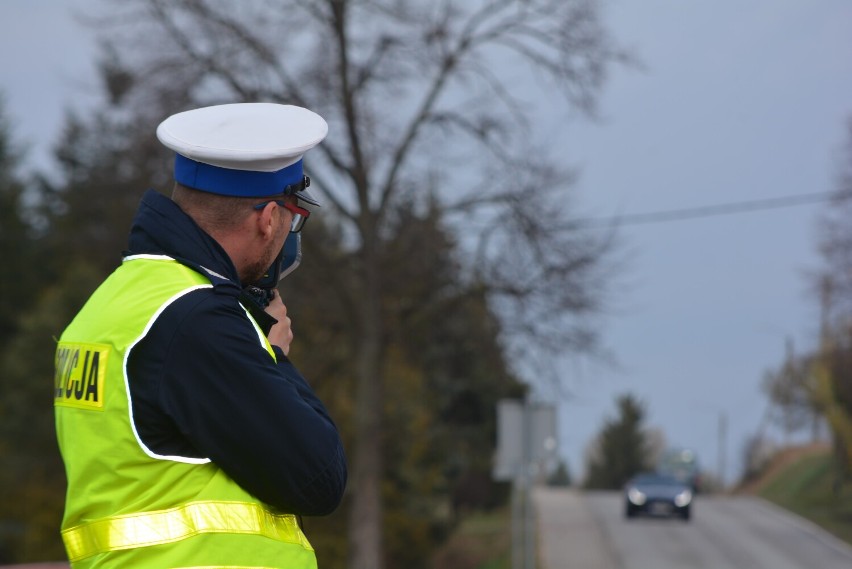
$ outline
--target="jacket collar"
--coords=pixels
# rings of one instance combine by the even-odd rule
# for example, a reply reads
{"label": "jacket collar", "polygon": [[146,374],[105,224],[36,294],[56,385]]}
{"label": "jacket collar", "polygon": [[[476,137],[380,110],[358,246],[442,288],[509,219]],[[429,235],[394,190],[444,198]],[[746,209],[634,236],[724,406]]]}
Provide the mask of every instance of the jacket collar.
{"label": "jacket collar", "polygon": [[129,239],[129,250],[126,254],[161,254],[170,256],[185,265],[209,277],[217,292],[231,291],[239,294],[241,287],[237,271],[224,249],[173,201],[167,197],[149,188],[143,196],[133,221]]}

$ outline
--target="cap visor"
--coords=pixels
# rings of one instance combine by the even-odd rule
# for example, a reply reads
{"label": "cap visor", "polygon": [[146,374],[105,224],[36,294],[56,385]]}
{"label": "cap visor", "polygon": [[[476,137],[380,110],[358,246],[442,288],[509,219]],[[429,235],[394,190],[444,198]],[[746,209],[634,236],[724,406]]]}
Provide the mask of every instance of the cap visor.
{"label": "cap visor", "polygon": [[319,201],[305,189],[294,193],[295,197],[308,203],[315,206],[322,207]]}

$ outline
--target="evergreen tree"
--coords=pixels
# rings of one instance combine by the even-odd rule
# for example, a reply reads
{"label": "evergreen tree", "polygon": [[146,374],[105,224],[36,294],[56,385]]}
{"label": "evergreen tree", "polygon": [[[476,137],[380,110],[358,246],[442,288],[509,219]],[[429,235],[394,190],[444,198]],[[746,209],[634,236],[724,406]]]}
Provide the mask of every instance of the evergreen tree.
{"label": "evergreen tree", "polygon": [[33,232],[24,203],[26,184],[19,172],[24,156],[13,138],[12,126],[6,113],[4,99],[0,95],[0,257],[3,261],[3,268],[0,272],[0,345],[5,345],[17,329],[19,316],[33,303],[35,295],[33,287],[37,283],[40,268],[33,258],[34,244]]}
{"label": "evergreen tree", "polygon": [[[125,115],[106,105],[90,117],[68,116],[55,152],[60,168],[56,176],[38,175],[29,187],[14,175],[21,156],[10,140],[8,122],[0,119],[0,251],[4,256],[4,271],[0,271],[1,301],[0,313],[0,389],[4,395],[0,400],[0,505],[0,561],[27,562],[63,559],[64,551],[59,532],[66,487],[64,470],[56,443],[52,401],[56,339],[103,278],[117,265],[126,246],[130,220],[142,193],[154,177],[150,150],[159,145],[152,137],[153,124],[144,134],[130,127]],[[26,191],[34,207],[25,210],[22,203]],[[160,162],[167,154],[158,147]]]}
{"label": "evergreen tree", "polygon": [[12,534],[0,537],[0,548],[4,537],[8,554],[14,562],[53,561],[64,559],[64,550],[59,533],[66,488],[64,469],[56,442],[52,401],[55,340],[100,280],[100,274],[90,266],[79,264],[42,292],[35,307],[22,318],[19,332],[0,352],[0,389],[4,395],[0,404],[0,454],[3,466],[0,470],[0,520],[7,520],[0,527],[17,528]]}
{"label": "evergreen tree", "polygon": [[585,484],[586,488],[603,489],[619,489],[634,475],[649,468],[649,451],[643,424],[645,417],[644,405],[631,395],[627,394],[618,397],[616,401],[619,414],[618,418],[607,420],[597,439],[597,446],[588,466],[588,474]]}
{"label": "evergreen tree", "polygon": [[[381,316],[388,329],[385,365],[386,421],[394,436],[387,438],[388,459],[385,478],[387,557],[394,566],[418,567],[428,565],[429,553],[449,534],[455,522],[453,507],[487,507],[501,500],[503,488],[494,488],[488,476],[495,429],[493,408],[497,399],[520,394],[520,385],[508,370],[498,338],[500,328],[481,291],[465,285],[453,241],[444,229],[440,210],[407,203],[397,210],[382,263],[394,270]],[[125,127],[106,107],[87,118],[70,115],[57,148],[62,180],[42,187],[45,205],[45,242],[54,258],[52,285],[38,295],[35,310],[0,356],[3,385],[11,395],[3,403],[6,412],[0,441],[12,466],[2,474],[1,518],[12,520],[17,537],[10,540],[11,562],[62,558],[58,529],[66,483],[56,447],[49,396],[55,340],[92,291],[120,259],[134,207],[152,169],[144,148],[153,133],[118,135]],[[298,332],[292,355],[332,411],[351,449],[354,417],[352,363],[356,352],[354,310],[345,300],[356,297],[350,277],[353,255],[338,227],[319,214],[303,237],[304,265],[282,283],[281,292],[290,309]],[[349,499],[335,516],[309,521],[311,536],[324,565],[343,566],[348,555],[345,536]],[[27,499],[13,500],[13,489]]]}
{"label": "evergreen tree", "polygon": [[[494,409],[499,398],[519,396],[524,389],[509,371],[498,341],[499,327],[480,292],[471,290],[463,282],[454,242],[442,227],[440,213],[435,209],[420,211],[411,203],[395,212],[396,220],[388,235],[391,245],[382,261],[400,276],[392,281],[382,313],[388,331],[383,390],[387,402],[384,413],[389,432],[384,438],[387,454],[384,482],[386,552],[389,565],[414,568],[428,566],[430,555],[454,527],[462,511],[492,507],[505,498],[505,488],[490,481],[491,458],[496,430]],[[347,269],[353,262],[340,234],[319,215],[303,238],[303,265],[280,286],[283,300],[293,299],[291,313],[298,335],[291,354],[322,397],[341,429],[347,448],[351,448],[355,409],[351,395],[354,385],[351,370],[354,352],[352,310],[334,290],[353,286],[347,280]],[[339,538],[344,532],[351,501],[347,500],[333,516],[311,520],[311,537],[323,565],[344,566],[347,556],[346,543]]]}
{"label": "evergreen tree", "polygon": [[548,485],[558,487],[567,487],[572,485],[572,478],[567,465],[564,461],[560,460],[556,470],[548,477]]}

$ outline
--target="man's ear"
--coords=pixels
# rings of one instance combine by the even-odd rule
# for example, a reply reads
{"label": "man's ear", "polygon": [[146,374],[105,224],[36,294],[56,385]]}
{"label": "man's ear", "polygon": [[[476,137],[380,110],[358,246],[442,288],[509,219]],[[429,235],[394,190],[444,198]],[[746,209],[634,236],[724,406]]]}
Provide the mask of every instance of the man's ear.
{"label": "man's ear", "polygon": [[270,239],[275,236],[276,218],[278,206],[275,202],[270,201],[264,208],[259,211],[259,215],[256,216],[256,225],[258,233],[265,239]]}

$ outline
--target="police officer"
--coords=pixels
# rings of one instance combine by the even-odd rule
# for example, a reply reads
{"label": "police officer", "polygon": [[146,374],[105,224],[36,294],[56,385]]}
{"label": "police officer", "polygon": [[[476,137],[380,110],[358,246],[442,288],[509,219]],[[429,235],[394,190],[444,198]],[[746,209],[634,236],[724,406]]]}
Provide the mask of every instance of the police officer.
{"label": "police officer", "polygon": [[303,173],[303,155],[326,137],[328,124],[311,110],[285,105],[256,103],[213,106],[176,114],[161,123],[156,132],[162,143],[176,152],[173,199],[150,190],[144,195],[134,220],[123,263],[101,285],[63,333],[56,352],[55,414],[58,439],[69,482],[61,533],[73,567],[316,567],[315,554],[296,516],[329,514],[340,503],[346,482],[346,462],[338,430],[320,400],[287,357],[293,336],[285,305],[275,290],[262,316],[253,316],[243,290],[267,273],[289,236],[301,230],[310,213],[305,204],[319,205],[307,189],[310,180]]}

